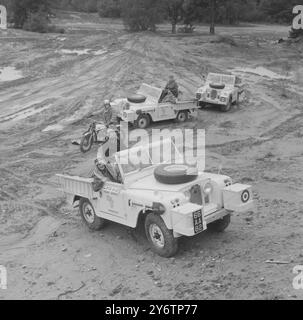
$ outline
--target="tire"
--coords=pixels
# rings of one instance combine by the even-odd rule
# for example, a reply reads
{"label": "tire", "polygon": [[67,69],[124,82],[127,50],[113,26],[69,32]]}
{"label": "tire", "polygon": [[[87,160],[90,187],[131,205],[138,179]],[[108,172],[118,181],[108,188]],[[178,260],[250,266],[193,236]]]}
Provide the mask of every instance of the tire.
{"label": "tire", "polygon": [[180,111],[178,114],[176,119],[179,123],[183,123],[187,121],[188,119],[188,112],[186,111]]}
{"label": "tire", "polygon": [[224,112],[229,112],[231,110],[232,106],[232,101],[230,97],[228,104],[226,105],[222,105],[221,107],[221,111]]}
{"label": "tire", "polygon": [[193,169],[187,165],[181,165],[165,164],[157,167],[154,172],[155,179],[159,182],[165,184],[182,184],[194,181],[197,178],[198,174],[197,172],[189,172]]}
{"label": "tire", "polygon": [[224,232],[225,228],[226,230],[229,225],[231,220],[231,215],[229,214],[220,219],[215,221],[211,223],[207,226],[210,231],[217,232]]}
{"label": "tire", "polygon": [[169,230],[166,226],[163,220],[160,216],[150,213],[145,220],[145,232],[148,240],[151,246],[151,249],[157,254],[162,257],[168,258],[174,256],[178,249],[178,242],[176,238],[174,238],[172,230]]}
{"label": "tire", "polygon": [[86,153],[90,151],[92,147],[93,143],[93,135],[90,133],[88,133],[83,136],[80,143],[80,149],[82,153]]}
{"label": "tire", "polygon": [[198,102],[199,104],[200,109],[204,109],[207,105],[205,102],[201,101]]}
{"label": "tire", "polygon": [[127,98],[127,100],[131,103],[144,103],[146,101],[147,97],[143,95],[138,94],[134,94],[136,95],[133,95]]}
{"label": "tire", "polygon": [[145,129],[149,127],[151,121],[149,115],[144,114],[139,116],[136,122],[136,127],[140,129]]}
{"label": "tire", "polygon": [[211,87],[209,88],[221,90],[225,88],[225,84],[220,84],[212,83],[209,85]]}
{"label": "tire", "polygon": [[105,220],[99,217],[95,214],[95,211],[93,206],[89,200],[84,198],[81,198],[79,205],[79,209],[81,217],[84,222],[89,228],[90,230],[97,231],[103,228],[105,224]]}

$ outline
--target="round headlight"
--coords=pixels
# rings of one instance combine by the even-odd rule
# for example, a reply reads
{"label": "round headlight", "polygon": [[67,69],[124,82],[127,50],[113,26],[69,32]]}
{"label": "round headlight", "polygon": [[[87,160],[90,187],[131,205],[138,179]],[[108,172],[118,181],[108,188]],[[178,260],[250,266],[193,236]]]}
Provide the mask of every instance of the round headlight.
{"label": "round headlight", "polygon": [[241,198],[241,199],[243,203],[247,203],[249,201],[250,197],[249,191],[247,190],[246,190],[242,193]]}
{"label": "round headlight", "polygon": [[212,183],[206,183],[206,184],[203,189],[203,190],[206,195],[210,195],[212,193],[213,189],[212,185],[210,184]]}

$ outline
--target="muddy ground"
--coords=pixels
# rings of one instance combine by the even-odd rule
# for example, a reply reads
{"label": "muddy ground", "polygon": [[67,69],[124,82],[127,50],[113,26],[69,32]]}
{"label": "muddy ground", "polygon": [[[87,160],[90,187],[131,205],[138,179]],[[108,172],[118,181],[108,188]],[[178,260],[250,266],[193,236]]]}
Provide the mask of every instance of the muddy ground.
{"label": "muddy ground", "polygon": [[[37,34],[14,30],[0,33],[0,68],[13,67],[22,72],[23,78],[0,82],[0,193],[1,206],[0,219],[0,263],[8,269],[8,290],[0,290],[0,299],[283,299],[303,299],[303,290],[293,290],[293,268],[303,263],[303,196],[303,91],[302,64],[303,44],[276,44],[279,38],[287,36],[288,28],[279,26],[218,27],[217,32],[221,37],[209,37],[207,27],[198,27],[196,34],[188,36],[170,36],[168,25],[161,25],[158,33],[129,34],[124,31],[121,23],[98,19],[95,15],[64,14],[58,16],[55,23],[66,28],[67,34]],[[96,148],[84,156],[70,141],[80,135],[91,121],[87,116],[99,108],[103,99],[122,96],[135,91],[142,82],[163,87],[169,74],[175,74],[185,96],[191,97],[201,83],[200,74],[211,71],[226,72],[236,69],[246,84],[246,94],[241,104],[229,113],[222,113],[216,108],[201,110],[197,119],[187,123],[187,127],[205,128],[207,143],[207,169],[214,171],[223,163],[222,173],[228,174],[236,181],[253,184],[257,203],[254,212],[233,216],[231,227],[223,234],[204,233],[193,238],[181,238],[179,254],[173,259],[163,259],[151,252],[141,229],[131,232],[122,226],[111,223],[101,232],[93,233],[83,226],[76,209],[71,209],[56,187],[55,173],[78,173],[90,167],[96,155]],[[241,68],[255,68],[261,66],[287,78],[278,80],[247,72]],[[177,123],[164,123],[156,124],[156,128],[177,127]],[[270,259],[288,262],[280,265],[265,263]]]}

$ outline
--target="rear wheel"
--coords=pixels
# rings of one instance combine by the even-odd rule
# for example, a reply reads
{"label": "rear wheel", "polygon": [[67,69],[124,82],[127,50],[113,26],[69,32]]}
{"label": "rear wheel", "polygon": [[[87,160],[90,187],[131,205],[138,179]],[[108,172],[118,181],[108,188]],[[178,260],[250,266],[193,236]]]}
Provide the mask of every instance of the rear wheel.
{"label": "rear wheel", "polygon": [[140,129],[147,129],[145,128],[149,127],[151,120],[150,122],[150,117],[147,115],[140,115],[137,120],[136,122],[136,126]]}
{"label": "rear wheel", "polygon": [[82,153],[86,153],[90,151],[92,147],[93,143],[93,135],[91,133],[83,136],[80,143],[80,149]]}
{"label": "rear wheel", "polygon": [[178,243],[176,238],[174,238],[172,230],[169,230],[166,226],[163,220],[160,216],[151,213],[146,217],[145,224],[145,230],[147,238],[150,244],[153,251],[159,255],[167,258],[171,257],[175,255],[178,249]]}
{"label": "rear wheel", "polygon": [[223,232],[229,226],[231,219],[231,215],[229,214],[220,219],[215,221],[211,223],[207,226],[210,231],[217,232]]}
{"label": "rear wheel", "polygon": [[90,229],[94,231],[97,231],[103,228],[105,223],[105,220],[101,218],[96,215],[94,207],[88,199],[82,198],[79,204],[79,208],[80,214],[84,222],[89,228]]}
{"label": "rear wheel", "polygon": [[180,111],[177,116],[177,118],[176,118],[179,123],[183,123],[187,121],[188,119],[188,112],[186,111]]}

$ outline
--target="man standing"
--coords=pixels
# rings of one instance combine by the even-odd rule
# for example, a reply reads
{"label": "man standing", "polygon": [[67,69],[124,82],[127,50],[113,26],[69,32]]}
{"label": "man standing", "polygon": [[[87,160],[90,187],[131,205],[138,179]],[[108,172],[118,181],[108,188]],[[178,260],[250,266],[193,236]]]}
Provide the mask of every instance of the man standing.
{"label": "man standing", "polygon": [[102,122],[108,127],[114,120],[114,117],[112,108],[109,100],[105,100],[103,106],[103,108],[100,114]]}

